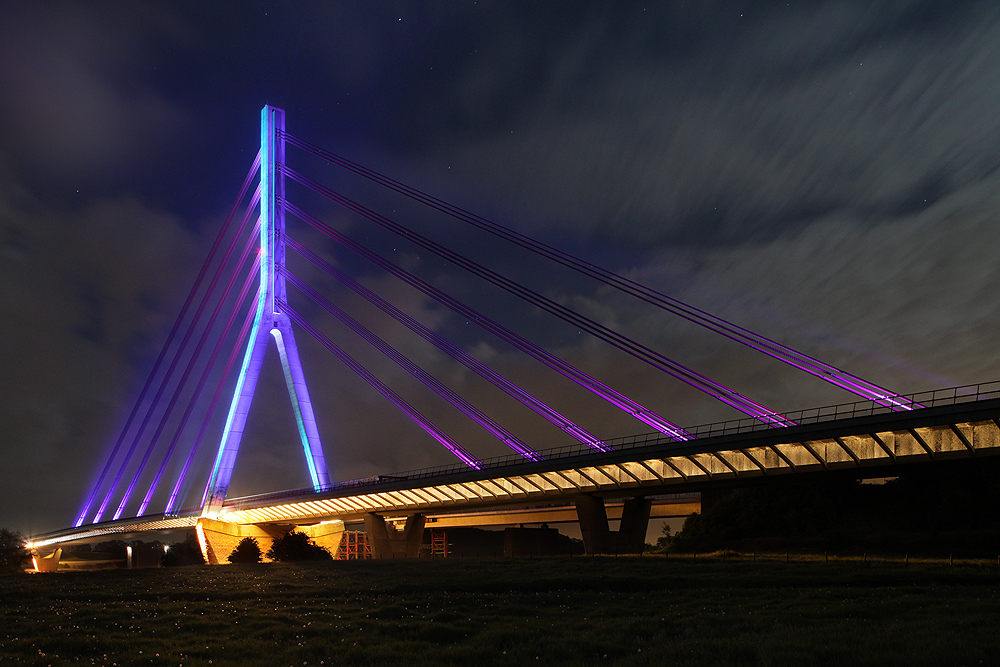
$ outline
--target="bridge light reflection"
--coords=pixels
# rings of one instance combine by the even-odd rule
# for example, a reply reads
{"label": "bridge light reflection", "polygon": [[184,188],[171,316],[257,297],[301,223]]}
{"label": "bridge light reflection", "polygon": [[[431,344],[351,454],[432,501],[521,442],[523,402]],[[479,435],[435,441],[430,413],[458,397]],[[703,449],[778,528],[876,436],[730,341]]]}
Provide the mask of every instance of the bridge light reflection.
{"label": "bridge light reflection", "polygon": [[[195,531],[200,550],[205,563],[210,563],[208,548],[208,544],[205,536],[204,529],[200,521],[195,526]],[[211,513],[215,515],[207,518],[215,519],[219,515],[217,510]]]}

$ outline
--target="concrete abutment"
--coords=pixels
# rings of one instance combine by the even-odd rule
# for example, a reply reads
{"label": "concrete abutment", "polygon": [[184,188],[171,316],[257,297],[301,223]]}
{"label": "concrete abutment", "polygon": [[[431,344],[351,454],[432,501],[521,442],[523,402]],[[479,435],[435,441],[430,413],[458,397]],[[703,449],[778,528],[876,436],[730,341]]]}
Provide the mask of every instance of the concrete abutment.
{"label": "concrete abutment", "polygon": [[267,552],[275,539],[293,531],[303,532],[316,544],[328,550],[332,555],[336,555],[344,532],[344,525],[342,521],[334,521],[312,525],[301,526],[278,524],[236,524],[205,518],[198,520],[196,529],[199,545],[206,563],[211,564],[228,564],[228,557],[243,538],[250,537],[256,540],[262,554]]}

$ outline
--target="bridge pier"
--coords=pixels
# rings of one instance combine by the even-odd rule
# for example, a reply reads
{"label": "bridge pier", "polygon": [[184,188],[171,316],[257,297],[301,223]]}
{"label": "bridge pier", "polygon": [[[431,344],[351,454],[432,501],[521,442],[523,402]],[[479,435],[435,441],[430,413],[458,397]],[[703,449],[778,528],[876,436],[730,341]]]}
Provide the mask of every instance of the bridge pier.
{"label": "bridge pier", "polygon": [[384,517],[370,512],[364,518],[365,528],[373,559],[410,558],[418,558],[423,535],[425,517],[421,514],[408,515],[404,529],[400,532],[395,527],[386,523]]}
{"label": "bridge pier", "polygon": [[630,553],[641,553],[644,548],[652,501],[642,496],[626,499],[623,509],[619,530],[615,532],[610,531],[604,499],[600,497],[588,495],[576,497],[575,503],[585,549],[587,554]]}
{"label": "bridge pier", "polygon": [[228,557],[243,538],[248,537],[255,539],[263,554],[270,548],[274,539],[288,531],[288,526],[246,525],[236,524],[203,518],[198,521],[196,528],[196,534],[201,551],[206,563],[211,565],[228,564]]}
{"label": "bridge pier", "polygon": [[321,524],[302,526],[279,524],[238,524],[209,519],[200,518],[196,527],[196,533],[205,563],[212,564],[228,564],[228,557],[243,538],[250,537],[255,539],[263,554],[267,552],[275,539],[291,531],[304,532],[316,544],[328,550],[335,557],[345,530],[343,522],[337,521]]}
{"label": "bridge pier", "polygon": [[57,571],[63,549],[58,548],[48,554],[43,556],[40,552],[34,552],[32,556],[32,562],[36,572],[53,572]]}

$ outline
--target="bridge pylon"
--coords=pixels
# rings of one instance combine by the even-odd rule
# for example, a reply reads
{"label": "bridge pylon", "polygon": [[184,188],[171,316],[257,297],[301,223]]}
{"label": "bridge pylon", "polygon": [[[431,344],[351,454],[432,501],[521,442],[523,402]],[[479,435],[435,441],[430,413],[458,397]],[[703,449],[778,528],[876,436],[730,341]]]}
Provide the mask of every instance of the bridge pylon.
{"label": "bridge pylon", "polygon": [[267,104],[261,111],[260,214],[260,286],[253,325],[215,461],[202,501],[202,516],[215,518],[219,512],[226,497],[245,425],[270,339],[276,342],[284,376],[313,487],[316,492],[329,485],[330,480],[290,318],[276,304],[286,299],[285,278],[276,271],[276,266],[283,266],[285,259],[284,233],[285,221],[283,204],[285,192],[285,177],[276,167],[285,161],[285,111]]}

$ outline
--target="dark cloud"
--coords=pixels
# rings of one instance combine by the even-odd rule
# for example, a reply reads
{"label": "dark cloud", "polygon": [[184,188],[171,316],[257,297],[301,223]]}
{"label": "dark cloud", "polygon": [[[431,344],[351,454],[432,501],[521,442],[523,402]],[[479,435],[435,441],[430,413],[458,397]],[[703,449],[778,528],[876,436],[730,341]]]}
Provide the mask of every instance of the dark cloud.
{"label": "dark cloud", "polygon": [[176,45],[184,43],[182,32],[164,11],[131,3],[98,3],[85,7],[75,3],[42,3],[20,7],[0,29],[0,105],[7,110],[2,136],[3,148],[37,176],[89,187],[117,172],[138,168],[153,153],[164,149],[164,141],[179,135],[191,122],[187,110],[151,85],[149,74],[166,55],[156,47],[168,41]]}
{"label": "dark cloud", "polygon": [[[586,25],[578,28],[577,43],[543,64],[544,91],[532,96],[500,133],[455,145],[446,157],[494,188],[495,196],[516,197],[521,210],[585,234],[601,234],[632,242],[731,242],[762,235],[771,236],[837,211],[874,222],[926,207],[947,193],[975,182],[996,168],[1000,128],[989,110],[996,104],[996,48],[1000,14],[982,7],[950,13],[938,30],[915,20],[892,19],[885,10],[864,10],[849,3],[827,3],[818,10],[774,10],[754,19],[749,13],[739,31],[728,21],[679,57],[654,57],[645,46],[647,40],[623,41],[607,57],[592,62],[586,55],[607,50],[603,33]],[[668,32],[673,15],[646,22],[634,18],[648,33]],[[468,97],[481,100],[483,72],[470,75]],[[502,86],[491,95],[503,97]]]}
{"label": "dark cloud", "polygon": [[133,199],[99,200],[79,212],[44,204],[16,194],[3,195],[0,275],[6,287],[0,300],[7,323],[0,330],[0,346],[4,381],[0,386],[0,422],[4,423],[3,450],[5,489],[2,507],[3,522],[20,515],[36,520],[46,514],[58,516],[80,502],[84,488],[96,478],[95,460],[109,453],[116,425],[126,416],[129,401],[159,344],[165,327],[179,310],[178,285],[193,280],[191,256],[202,251],[175,216],[147,208]]}

